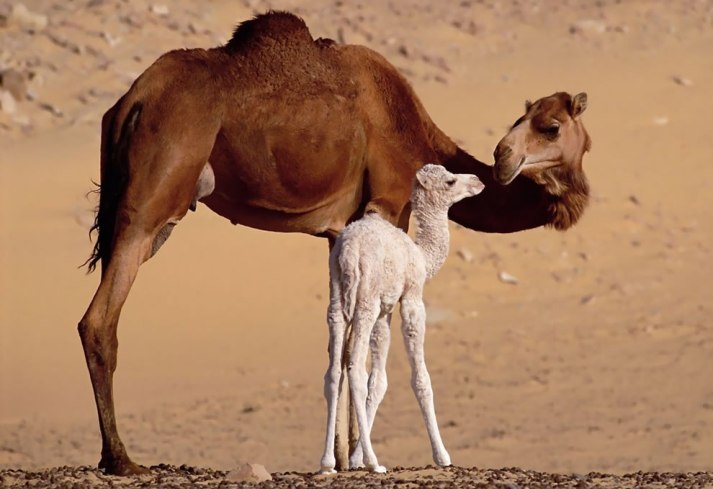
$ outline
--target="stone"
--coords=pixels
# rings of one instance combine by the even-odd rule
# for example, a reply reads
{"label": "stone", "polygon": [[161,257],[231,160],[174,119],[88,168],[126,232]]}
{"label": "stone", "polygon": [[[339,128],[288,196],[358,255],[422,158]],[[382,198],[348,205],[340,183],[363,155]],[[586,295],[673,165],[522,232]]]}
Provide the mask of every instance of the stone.
{"label": "stone", "polygon": [[27,92],[27,86],[25,77],[19,71],[10,68],[0,72],[0,88],[1,88],[11,93],[15,100],[20,101],[25,100]]}
{"label": "stone", "polygon": [[498,277],[501,282],[510,284],[515,285],[519,283],[519,280],[514,276],[505,271],[501,271],[500,273],[499,271]]}
{"label": "stone", "polygon": [[14,114],[16,111],[16,102],[13,96],[10,92],[6,90],[0,89],[0,110],[7,114]]}
{"label": "stone", "polygon": [[159,4],[155,4],[150,7],[150,11],[154,14],[160,16],[166,16],[169,14],[169,10],[167,6],[165,5]]}
{"label": "stone", "polygon": [[48,16],[32,12],[22,3],[18,3],[13,6],[7,21],[12,24],[16,24],[29,29],[40,30],[44,29],[48,24]]}
{"label": "stone", "polygon": [[474,259],[473,255],[469,250],[465,248],[460,248],[456,253],[459,258],[467,263],[472,263]]}
{"label": "stone", "polygon": [[607,32],[607,24],[599,20],[591,19],[584,19],[576,22],[570,26],[570,33],[574,34],[579,33],[590,33],[601,34]]}
{"label": "stone", "polygon": [[263,482],[272,480],[272,477],[263,465],[250,463],[246,463],[237,469],[231,471],[227,474],[226,479],[233,482]]}

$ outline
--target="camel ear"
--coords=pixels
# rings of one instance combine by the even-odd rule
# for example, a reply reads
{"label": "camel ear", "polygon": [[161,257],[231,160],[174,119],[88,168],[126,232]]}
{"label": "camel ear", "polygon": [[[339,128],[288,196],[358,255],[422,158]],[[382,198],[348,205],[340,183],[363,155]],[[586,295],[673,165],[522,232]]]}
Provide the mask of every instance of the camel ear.
{"label": "camel ear", "polygon": [[429,187],[429,179],[425,172],[419,171],[416,174],[416,178],[418,182],[423,188],[428,189]]}
{"label": "camel ear", "polygon": [[532,101],[528,100],[526,100],[525,103],[525,112],[528,113],[533,104]]}
{"label": "camel ear", "polygon": [[581,92],[574,96],[571,103],[570,112],[572,117],[575,118],[582,114],[586,110],[587,106],[587,93]]}

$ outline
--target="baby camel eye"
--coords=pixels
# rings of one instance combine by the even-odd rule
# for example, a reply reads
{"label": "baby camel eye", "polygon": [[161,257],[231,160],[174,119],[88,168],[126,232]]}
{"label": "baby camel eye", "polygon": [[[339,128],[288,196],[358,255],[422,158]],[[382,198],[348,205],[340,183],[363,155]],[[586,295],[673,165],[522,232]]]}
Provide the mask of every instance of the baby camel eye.
{"label": "baby camel eye", "polygon": [[452,179],[451,179],[447,181],[446,182],[448,186],[452,186],[456,183],[456,179],[454,178]]}

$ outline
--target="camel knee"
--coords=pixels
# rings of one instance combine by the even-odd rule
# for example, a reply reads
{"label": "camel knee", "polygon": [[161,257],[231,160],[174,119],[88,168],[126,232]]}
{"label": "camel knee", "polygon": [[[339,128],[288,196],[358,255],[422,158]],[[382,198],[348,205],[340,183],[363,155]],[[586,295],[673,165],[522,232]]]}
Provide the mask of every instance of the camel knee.
{"label": "camel knee", "polygon": [[368,397],[367,401],[379,404],[383,399],[388,388],[388,382],[385,369],[384,371],[373,371],[369,378]]}
{"label": "camel knee", "polygon": [[104,335],[100,329],[96,327],[96,323],[90,320],[86,316],[78,323],[78,332],[80,337],[87,361],[90,366],[107,367],[109,359]]}

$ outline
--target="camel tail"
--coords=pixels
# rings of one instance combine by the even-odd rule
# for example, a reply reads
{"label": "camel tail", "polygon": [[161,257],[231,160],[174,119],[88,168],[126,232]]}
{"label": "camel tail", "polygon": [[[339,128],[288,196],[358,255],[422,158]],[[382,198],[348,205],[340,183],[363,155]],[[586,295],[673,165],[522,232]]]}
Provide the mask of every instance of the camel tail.
{"label": "camel tail", "polygon": [[[90,235],[96,231],[97,237],[91,255],[83,265],[87,267],[88,273],[93,272],[100,260],[104,270],[111,256],[119,204],[126,190],[128,179],[128,151],[130,135],[135,129],[141,109],[141,104],[137,102],[132,105],[123,121],[119,121],[116,108],[120,106],[120,103],[105,116],[102,129],[101,166],[101,179],[94,192],[99,193],[99,204],[96,210],[94,223],[90,229]],[[118,122],[122,124],[118,140],[114,143],[115,126]]]}

